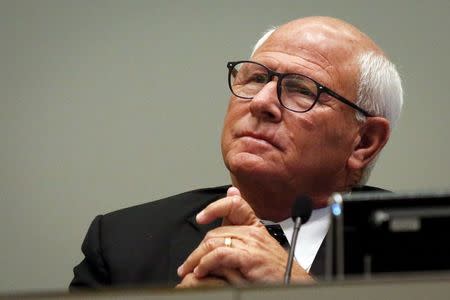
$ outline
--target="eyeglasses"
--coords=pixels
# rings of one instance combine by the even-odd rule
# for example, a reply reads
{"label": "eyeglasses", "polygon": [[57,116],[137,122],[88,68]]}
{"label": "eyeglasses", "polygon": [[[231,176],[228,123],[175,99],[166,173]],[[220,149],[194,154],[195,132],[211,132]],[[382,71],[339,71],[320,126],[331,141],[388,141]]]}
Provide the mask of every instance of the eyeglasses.
{"label": "eyeglasses", "polygon": [[228,73],[228,82],[231,92],[237,97],[244,99],[251,99],[262,90],[265,85],[273,79],[273,77],[278,77],[277,86],[277,94],[280,104],[285,108],[294,112],[304,113],[312,109],[317,102],[322,93],[326,93],[363,114],[364,116],[369,117],[372,115],[352,102],[348,100],[312,79],[304,75],[292,73],[278,73],[259,63],[251,61],[236,61],[227,63]]}

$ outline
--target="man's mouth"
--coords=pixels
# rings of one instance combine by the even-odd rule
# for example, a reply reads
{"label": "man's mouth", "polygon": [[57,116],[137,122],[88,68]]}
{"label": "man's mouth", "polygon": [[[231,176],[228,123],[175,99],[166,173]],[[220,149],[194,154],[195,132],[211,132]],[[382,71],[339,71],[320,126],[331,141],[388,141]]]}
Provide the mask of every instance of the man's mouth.
{"label": "man's mouth", "polygon": [[278,149],[281,149],[280,145],[270,136],[266,134],[258,133],[247,131],[240,133],[239,135],[238,133],[238,138],[247,138],[261,144],[269,144],[269,145]]}

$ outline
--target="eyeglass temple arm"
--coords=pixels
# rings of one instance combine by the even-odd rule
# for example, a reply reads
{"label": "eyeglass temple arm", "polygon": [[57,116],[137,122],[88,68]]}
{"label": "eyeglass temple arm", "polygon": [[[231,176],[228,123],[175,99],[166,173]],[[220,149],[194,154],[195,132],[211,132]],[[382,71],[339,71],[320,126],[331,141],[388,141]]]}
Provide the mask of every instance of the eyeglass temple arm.
{"label": "eyeglass temple arm", "polygon": [[372,117],[373,115],[369,113],[352,102],[349,101],[343,97],[337,94],[331,90],[325,87],[322,87],[323,91],[327,93],[340,101],[348,105],[354,109],[361,113],[366,117]]}

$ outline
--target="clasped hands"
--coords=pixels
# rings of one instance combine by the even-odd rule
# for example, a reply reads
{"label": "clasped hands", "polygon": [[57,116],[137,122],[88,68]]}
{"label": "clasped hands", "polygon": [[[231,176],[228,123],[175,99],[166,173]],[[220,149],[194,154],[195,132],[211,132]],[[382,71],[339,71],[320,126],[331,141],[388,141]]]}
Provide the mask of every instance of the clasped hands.
{"label": "clasped hands", "polygon": [[[208,232],[202,241],[178,269],[178,274],[182,279],[181,283],[177,285],[177,288],[227,284],[242,285],[253,283],[282,283],[288,254],[275,239],[271,237],[250,206],[241,196],[238,188],[232,187],[227,191],[227,196],[212,203],[196,216],[196,221],[200,224],[207,224],[218,218],[223,218],[222,225]],[[294,262],[292,273],[292,282],[312,283],[313,280],[306,271]]]}

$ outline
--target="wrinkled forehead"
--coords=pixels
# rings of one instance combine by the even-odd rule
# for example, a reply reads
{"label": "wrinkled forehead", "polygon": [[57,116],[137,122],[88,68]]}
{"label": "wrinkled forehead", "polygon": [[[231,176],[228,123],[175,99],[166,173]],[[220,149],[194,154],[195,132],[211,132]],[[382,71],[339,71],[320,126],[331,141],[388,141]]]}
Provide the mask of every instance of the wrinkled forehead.
{"label": "wrinkled forehead", "polygon": [[272,34],[262,46],[256,51],[279,51],[295,55],[305,52],[314,53],[331,63],[339,63],[346,64],[350,62],[365,48],[363,43],[353,32],[340,27],[335,27],[330,24],[318,23],[289,23],[282,26],[272,33]]}
{"label": "wrinkled forehead", "polygon": [[359,69],[358,58],[360,54],[366,51],[380,51],[373,41],[356,28],[349,24],[336,19],[318,17],[297,20],[283,25],[273,32],[267,40],[256,51],[254,56],[264,52],[279,52],[303,59],[331,70],[330,74],[339,82],[335,82],[337,86],[345,89],[350,88],[352,96],[356,96],[357,83],[359,76]]}

